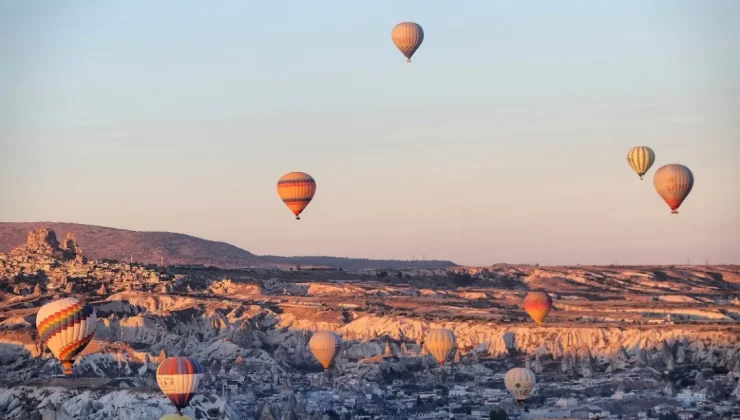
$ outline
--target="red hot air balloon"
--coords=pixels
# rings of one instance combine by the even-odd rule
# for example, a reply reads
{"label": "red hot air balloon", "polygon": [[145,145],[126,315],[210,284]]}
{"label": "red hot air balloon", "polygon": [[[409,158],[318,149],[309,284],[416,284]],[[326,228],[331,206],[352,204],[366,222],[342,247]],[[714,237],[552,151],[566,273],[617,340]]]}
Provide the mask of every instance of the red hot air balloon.
{"label": "red hot air balloon", "polygon": [[186,407],[195,394],[201,379],[204,373],[202,366],[196,360],[182,356],[168,358],[161,362],[157,369],[156,376],[157,383],[162,391],[171,401],[179,413]]}
{"label": "red hot air balloon", "polygon": [[670,207],[673,214],[678,214],[678,209],[692,190],[694,183],[694,176],[690,169],[683,165],[677,164],[669,164],[658,169],[654,175],[654,187],[658,193]]}
{"label": "red hot air balloon", "polygon": [[524,308],[537,325],[542,325],[543,322],[553,305],[552,298],[545,292],[529,292],[525,298],[524,303]]}

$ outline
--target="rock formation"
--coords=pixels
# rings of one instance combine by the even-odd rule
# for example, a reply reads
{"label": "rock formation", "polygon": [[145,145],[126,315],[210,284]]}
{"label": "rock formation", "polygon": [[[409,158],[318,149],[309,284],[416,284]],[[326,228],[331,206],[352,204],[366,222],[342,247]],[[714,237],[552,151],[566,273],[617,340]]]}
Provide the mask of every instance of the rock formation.
{"label": "rock formation", "polygon": [[68,232],[65,241],[65,247],[63,250],[64,259],[69,260],[75,260],[75,261],[83,264],[87,263],[87,259],[84,255],[81,248],[79,246],[76,241],[76,238],[73,232]]}
{"label": "rock formation", "polygon": [[276,413],[276,412],[270,403],[265,403],[261,411],[260,410],[260,415],[259,420],[275,420],[279,417]]}
{"label": "rock formation", "polygon": [[740,382],[738,382],[737,385],[733,391],[732,394],[737,400],[740,400]]}
{"label": "rock formation", "polygon": [[535,360],[533,366],[533,371],[537,374],[542,373],[543,371],[543,366],[541,362],[539,353],[537,353],[535,357]]}
{"label": "rock formation", "polygon": [[55,233],[54,231],[44,227],[29,231],[27,238],[27,242],[25,246],[12,250],[10,255],[31,254],[55,256],[61,258],[63,257],[63,253]]}

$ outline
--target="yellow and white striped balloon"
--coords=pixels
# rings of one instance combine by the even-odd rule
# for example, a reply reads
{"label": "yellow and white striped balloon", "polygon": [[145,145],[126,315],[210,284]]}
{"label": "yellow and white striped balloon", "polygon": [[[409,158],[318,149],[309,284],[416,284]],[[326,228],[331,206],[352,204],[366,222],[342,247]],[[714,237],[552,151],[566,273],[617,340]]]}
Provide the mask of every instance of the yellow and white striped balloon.
{"label": "yellow and white striped balloon", "polygon": [[69,297],[50,302],[41,307],[36,317],[36,326],[41,339],[63,365],[63,371],[65,375],[73,374],[72,367],[75,359],[93,338],[97,325],[97,319],[94,309],[89,305],[74,297]]}
{"label": "yellow and white striped balloon", "polygon": [[639,175],[641,180],[653,164],[655,160],[655,154],[653,150],[646,146],[637,146],[630,149],[627,155],[627,161],[634,171]]}
{"label": "yellow and white striped balloon", "polygon": [[506,389],[511,393],[518,402],[524,401],[534,388],[536,384],[536,379],[534,374],[531,370],[524,368],[513,368],[506,373],[504,380]]}
{"label": "yellow and white striped balloon", "polygon": [[425,340],[424,346],[441,365],[443,365],[451,353],[456,347],[456,339],[454,333],[448,329],[436,329],[431,331],[430,331]]}
{"label": "yellow and white striped balloon", "polygon": [[341,343],[340,337],[335,333],[328,331],[322,331],[314,334],[309,341],[309,348],[312,353],[325,369],[329,369],[336,355],[338,354]]}
{"label": "yellow and white striped balloon", "polygon": [[424,32],[422,28],[419,24],[412,22],[403,22],[396,25],[393,29],[391,34],[393,43],[403,54],[407,58],[407,62],[411,62],[411,58],[422,43],[424,38]]}
{"label": "yellow and white striped balloon", "polygon": [[657,170],[654,176],[654,187],[658,193],[670,207],[673,214],[678,214],[678,209],[686,198],[693,188],[694,182],[694,178],[693,174],[689,168],[683,165],[677,164],[670,164],[663,166]]}

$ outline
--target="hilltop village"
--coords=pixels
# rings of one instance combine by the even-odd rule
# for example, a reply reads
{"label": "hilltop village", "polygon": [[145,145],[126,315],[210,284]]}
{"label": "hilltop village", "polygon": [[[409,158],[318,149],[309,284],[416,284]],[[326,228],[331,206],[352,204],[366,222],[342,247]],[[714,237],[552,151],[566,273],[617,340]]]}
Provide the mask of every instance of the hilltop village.
{"label": "hilltop village", "polygon": [[[53,230],[43,228],[30,231],[26,245],[0,257],[0,417],[4,419],[151,419],[174,411],[158,389],[154,378],[156,367],[167,355],[186,354],[206,367],[205,382],[185,413],[197,419],[551,419],[740,419],[740,300],[740,284],[737,267],[681,269],[672,268],[541,268],[491,267],[484,269],[364,271],[247,268],[240,270],[88,260],[71,232],[60,243]],[[42,304],[62,296],[78,296],[93,306],[99,318],[95,338],[75,364],[75,378],[65,382],[56,377],[61,371],[60,363],[39,343],[34,316]],[[556,309],[549,324],[536,328],[519,309],[526,289],[546,281],[571,285],[553,290]],[[317,330],[333,330],[342,337],[342,346],[333,367],[325,372],[308,350],[309,337]],[[443,367],[423,349],[424,338],[432,326],[454,329],[458,348]],[[503,375],[511,367],[527,367],[537,375],[537,388],[522,406],[517,404],[503,386]],[[593,303],[594,290],[604,289],[599,305]]]}

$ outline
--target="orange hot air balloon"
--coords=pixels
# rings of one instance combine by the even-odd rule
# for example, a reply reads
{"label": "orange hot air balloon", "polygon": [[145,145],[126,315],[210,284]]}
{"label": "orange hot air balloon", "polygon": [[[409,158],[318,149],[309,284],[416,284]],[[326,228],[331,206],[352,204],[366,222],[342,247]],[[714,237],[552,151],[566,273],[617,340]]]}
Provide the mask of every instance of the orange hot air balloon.
{"label": "orange hot air balloon", "polygon": [[301,172],[291,172],[282,176],[277,183],[277,190],[280,197],[285,204],[296,216],[296,220],[300,220],[299,216],[312,200],[316,190],[316,184],[314,179],[308,174]]}
{"label": "orange hot air balloon", "polygon": [[314,334],[309,341],[309,348],[313,355],[318,360],[325,370],[329,369],[335,357],[339,353],[339,349],[341,345],[341,338],[333,332],[329,331],[321,331]]}
{"label": "orange hot air balloon", "polygon": [[428,352],[432,354],[439,364],[443,365],[453,350],[457,347],[455,334],[451,330],[447,329],[435,329],[430,331],[425,339],[425,343],[424,345]]}
{"label": "orange hot air balloon", "polygon": [[545,292],[529,292],[525,298],[524,303],[524,309],[537,325],[541,325],[552,307],[552,298]]}
{"label": "orange hot air balloon", "polygon": [[391,36],[394,44],[403,54],[407,58],[407,62],[411,62],[411,58],[422,43],[424,38],[424,32],[422,28],[419,24],[412,22],[403,22],[398,24],[393,28]]}
{"label": "orange hot air balloon", "polygon": [[669,164],[658,169],[654,175],[654,187],[658,193],[670,207],[673,214],[678,214],[678,209],[691,191],[694,184],[694,177],[690,169],[683,165],[677,164]]}

